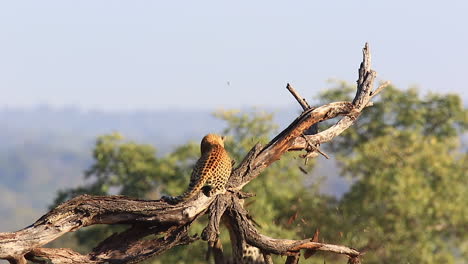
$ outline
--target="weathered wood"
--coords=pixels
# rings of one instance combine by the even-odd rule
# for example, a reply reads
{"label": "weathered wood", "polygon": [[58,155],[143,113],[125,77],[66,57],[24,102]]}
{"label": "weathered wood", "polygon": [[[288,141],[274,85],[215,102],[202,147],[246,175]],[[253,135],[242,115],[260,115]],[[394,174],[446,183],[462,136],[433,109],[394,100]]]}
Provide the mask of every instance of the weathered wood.
{"label": "weathered wood", "polygon": [[296,99],[303,109],[305,111],[311,108],[310,106],[304,98],[298,94],[298,92],[288,83],[286,87],[288,91],[292,94],[295,99]]}
{"label": "weathered wood", "polygon": [[[319,243],[314,238],[297,240],[271,238],[257,231],[242,203],[249,195],[242,192],[242,187],[254,179],[266,168],[288,151],[305,150],[309,152],[320,151],[309,146],[330,141],[354,123],[364,108],[371,105],[370,99],[384,88],[385,83],[372,93],[376,73],[370,67],[370,47],[366,44],[363,50],[363,61],[360,65],[356,96],[352,102],[334,102],[313,109],[288,85],[289,89],[304,109],[303,113],[265,146],[255,145],[238,167],[234,169],[226,186],[227,192],[215,197],[207,197],[201,194],[188,201],[173,205],[160,200],[149,201],[120,196],[95,196],[83,195],[72,199],[58,206],[31,225],[16,232],[0,233],[0,259],[5,259],[12,263],[25,263],[26,259],[38,263],[43,263],[44,258],[55,263],[136,263],[153,256],[158,255],[175,246],[188,244],[198,239],[187,234],[192,223],[201,215],[209,212],[209,223],[202,233],[202,239],[207,240],[217,263],[225,263],[221,245],[219,241],[220,225],[222,221],[228,226],[235,259],[242,259],[242,248],[247,244],[259,248],[263,254],[266,263],[272,263],[271,254],[288,255],[287,263],[296,263],[301,249],[330,252],[349,256],[349,263],[360,263],[360,252],[344,246]],[[95,224],[117,224],[130,225],[125,231],[114,234],[103,241],[87,255],[80,254],[70,249],[57,249],[41,248],[46,244],[67,233]],[[322,121],[338,117],[343,116],[335,125],[317,134],[309,133],[311,127]]]}
{"label": "weathered wood", "polygon": [[[108,238],[88,255],[96,258],[100,258],[106,261],[110,258],[105,256],[118,251],[120,247],[125,247],[127,251],[133,248],[135,252],[139,252],[139,248],[150,247],[166,247],[170,248],[178,244],[182,244],[192,242],[187,237],[174,236],[173,244],[168,244],[169,240],[151,240],[139,241],[142,237],[163,232],[169,232],[173,228],[181,228],[188,225],[198,216],[203,213],[214,198],[208,198],[204,196],[183,205],[169,205],[161,200],[150,201],[131,198],[123,196],[97,196],[81,195],[62,204],[39,219],[32,225],[14,233],[0,233],[0,258],[10,258],[14,259],[29,252],[29,256],[35,255],[31,250],[42,246],[68,232],[74,231],[87,226],[98,224],[133,224],[132,228]],[[153,249],[154,255],[161,253]]]}
{"label": "weathered wood", "polygon": [[240,200],[234,198],[232,206],[225,212],[233,224],[232,226],[233,232],[246,241],[250,245],[260,248],[262,252],[283,255],[293,255],[303,249],[311,249],[319,251],[324,251],[347,255],[354,258],[358,257],[362,254],[356,250],[344,246],[315,242],[313,238],[299,240],[283,239],[277,239],[269,237],[259,233],[258,231],[249,219],[247,211],[243,207]]}

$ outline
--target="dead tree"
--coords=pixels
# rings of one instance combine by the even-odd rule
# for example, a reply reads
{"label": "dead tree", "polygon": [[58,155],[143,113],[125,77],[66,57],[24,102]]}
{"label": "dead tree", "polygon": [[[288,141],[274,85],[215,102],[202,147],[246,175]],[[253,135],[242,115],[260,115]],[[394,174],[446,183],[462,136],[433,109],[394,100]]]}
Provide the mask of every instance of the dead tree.
{"label": "dead tree", "polygon": [[[258,248],[263,253],[266,263],[272,263],[271,254],[288,255],[286,263],[298,263],[300,250],[305,248],[309,252],[322,251],[347,255],[350,263],[360,263],[361,252],[345,246],[320,243],[314,238],[299,240],[272,238],[260,233],[252,223],[243,205],[243,200],[250,195],[241,191],[244,185],[255,179],[266,168],[281,157],[285,152],[303,150],[307,151],[303,158],[310,158],[322,153],[318,147],[320,143],[328,142],[352,125],[365,107],[373,105],[370,100],[383,89],[385,84],[373,90],[376,72],[371,69],[371,56],[367,43],[363,50],[363,61],[360,65],[356,96],[352,102],[335,102],[313,108],[288,84],[288,88],[304,110],[292,123],[265,146],[255,145],[232,173],[227,185],[227,192],[213,197],[201,195],[194,199],[171,206],[162,200],[143,200],[122,196],[97,196],[81,195],[58,206],[24,229],[9,233],[0,233],[0,259],[5,259],[12,263],[24,263],[28,260],[38,263],[48,260],[56,263],[137,263],[153,256],[162,254],[170,248],[191,243],[200,238],[187,235],[192,223],[203,214],[209,214],[209,222],[200,237],[207,242],[215,256],[216,263],[224,263],[222,249],[219,245],[220,223],[222,217],[227,221],[234,235],[231,239],[234,255],[242,256],[242,245],[247,244]],[[70,249],[58,248],[44,248],[43,245],[67,233],[95,224],[125,224],[130,226],[127,230],[111,235],[86,255],[80,254]],[[338,117],[342,117],[335,125],[319,133],[314,133],[311,128],[319,122]]]}

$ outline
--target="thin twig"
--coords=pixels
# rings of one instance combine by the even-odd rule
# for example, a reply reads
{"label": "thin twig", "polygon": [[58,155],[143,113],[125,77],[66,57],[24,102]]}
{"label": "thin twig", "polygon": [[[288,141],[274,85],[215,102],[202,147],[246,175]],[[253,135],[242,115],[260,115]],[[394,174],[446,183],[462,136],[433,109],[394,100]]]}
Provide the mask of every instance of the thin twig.
{"label": "thin twig", "polygon": [[[306,141],[308,145],[312,150],[311,152],[313,152],[315,151],[319,153],[325,157],[327,159],[329,159],[329,157],[325,152],[321,151],[321,149],[317,146],[312,143],[307,137],[306,135],[302,134],[302,136]],[[307,158],[309,153],[305,156],[303,157]]]}
{"label": "thin twig", "polygon": [[296,99],[303,109],[305,111],[311,108],[309,104],[306,102],[305,98],[301,97],[295,89],[288,83],[286,87],[289,91],[294,97]]}
{"label": "thin twig", "polygon": [[391,82],[390,81],[387,81],[383,82],[383,83],[379,85],[379,87],[372,92],[371,93],[370,95],[371,97],[372,98],[377,95],[385,88],[391,84]]}

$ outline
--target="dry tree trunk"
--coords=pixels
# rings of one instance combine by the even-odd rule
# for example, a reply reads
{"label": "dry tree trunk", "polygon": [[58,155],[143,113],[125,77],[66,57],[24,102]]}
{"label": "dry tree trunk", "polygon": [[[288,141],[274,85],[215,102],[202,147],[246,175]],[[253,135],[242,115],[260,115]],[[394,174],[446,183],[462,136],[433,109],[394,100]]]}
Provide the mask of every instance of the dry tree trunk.
{"label": "dry tree trunk", "polygon": [[[192,223],[201,215],[209,213],[209,223],[200,237],[207,241],[215,257],[216,263],[224,263],[222,251],[219,241],[219,227],[222,217],[226,218],[235,235],[232,239],[233,251],[237,257],[242,257],[242,245],[247,244],[258,248],[263,254],[266,263],[272,263],[271,254],[288,255],[286,263],[298,263],[300,250],[321,251],[347,255],[350,263],[359,263],[360,252],[345,246],[320,243],[315,239],[292,240],[272,238],[260,233],[251,222],[243,205],[243,199],[250,196],[241,191],[246,184],[257,177],[262,171],[288,151],[306,150],[305,158],[316,157],[321,152],[317,145],[331,140],[353,124],[365,107],[372,105],[370,99],[382,90],[385,84],[372,91],[376,73],[370,67],[371,56],[367,42],[363,51],[363,61],[360,65],[356,96],[352,102],[336,102],[313,108],[288,84],[288,88],[304,110],[302,114],[265,146],[255,145],[236,169],[234,169],[227,185],[227,192],[215,197],[198,196],[198,198],[174,205],[168,204],[161,200],[142,200],[121,196],[97,196],[81,195],[58,206],[31,225],[19,231],[10,233],[0,233],[0,259],[5,259],[12,263],[26,263],[26,259],[33,262],[42,263],[47,260],[57,263],[137,263],[179,245],[186,245],[200,238],[188,236],[188,231]],[[129,228],[123,232],[114,234],[103,241],[87,255],[80,254],[70,249],[56,248],[42,248],[45,244],[56,239],[68,232],[72,232],[84,227],[98,224],[129,224]],[[319,133],[310,132],[316,123],[342,115],[342,117],[335,125]]]}

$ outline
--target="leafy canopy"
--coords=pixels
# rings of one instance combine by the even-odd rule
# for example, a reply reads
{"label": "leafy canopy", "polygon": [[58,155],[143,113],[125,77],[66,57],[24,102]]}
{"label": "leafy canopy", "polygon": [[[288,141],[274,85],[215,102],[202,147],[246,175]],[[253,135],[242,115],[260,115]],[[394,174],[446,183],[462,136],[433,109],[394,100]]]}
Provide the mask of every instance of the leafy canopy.
{"label": "leafy canopy", "polygon": [[[460,139],[468,127],[468,112],[458,95],[430,94],[422,97],[416,89],[400,90],[389,86],[380,96],[371,108],[366,109],[355,125],[325,147],[337,156],[342,175],[352,178],[349,190],[341,197],[335,197],[320,193],[320,181],[316,180],[311,184],[306,184],[308,176],[299,169],[303,164],[295,152],[286,155],[245,187],[247,191],[255,192],[257,196],[246,201],[246,206],[260,226],[260,231],[273,237],[292,238],[303,238],[312,236],[316,228],[320,228],[322,240],[347,245],[367,251],[365,258],[365,263],[459,263],[468,256],[468,195],[468,159],[466,151],[460,147]],[[84,186],[63,191],[58,196],[56,204],[81,193],[101,194],[120,194],[149,199],[158,199],[162,194],[179,195],[186,189],[191,169],[199,155],[199,142],[190,142],[163,156],[157,156],[154,147],[125,140],[119,133],[99,137],[93,153],[94,163],[85,175],[90,183]],[[266,143],[276,130],[271,114],[256,110],[250,112],[224,111],[214,114],[226,122],[226,129],[220,133],[229,136],[225,146],[233,159],[239,162],[253,145],[258,142]],[[188,246],[177,248],[147,263],[207,263],[204,258],[206,247],[204,243],[197,242]],[[94,227],[78,231],[76,237],[81,245],[88,249],[121,227]],[[351,100],[355,88],[341,81],[336,88],[330,89],[319,96],[319,101],[326,103],[339,100]],[[312,263],[323,263],[325,257],[327,263],[342,263],[343,259],[334,256],[326,255],[312,259]],[[202,218],[192,227],[192,232],[200,232],[206,224],[206,218]],[[225,229],[222,236],[225,250],[229,253],[227,233]]]}
{"label": "leafy canopy", "polygon": [[[468,156],[465,149],[461,148],[460,141],[468,126],[468,111],[463,105],[460,96],[431,94],[422,97],[416,89],[400,90],[390,86],[382,94],[379,100],[360,117],[357,125],[350,128],[342,136],[332,143],[329,149],[338,154],[342,174],[352,178],[353,182],[348,192],[329,208],[329,218],[319,225],[331,231],[333,226],[340,228],[334,238],[332,231],[329,239],[368,251],[365,258],[366,263],[460,263],[464,259],[468,259],[468,209],[466,205],[468,201]],[[321,100],[342,100],[350,97],[351,86],[342,83],[339,87],[322,94]]]}

